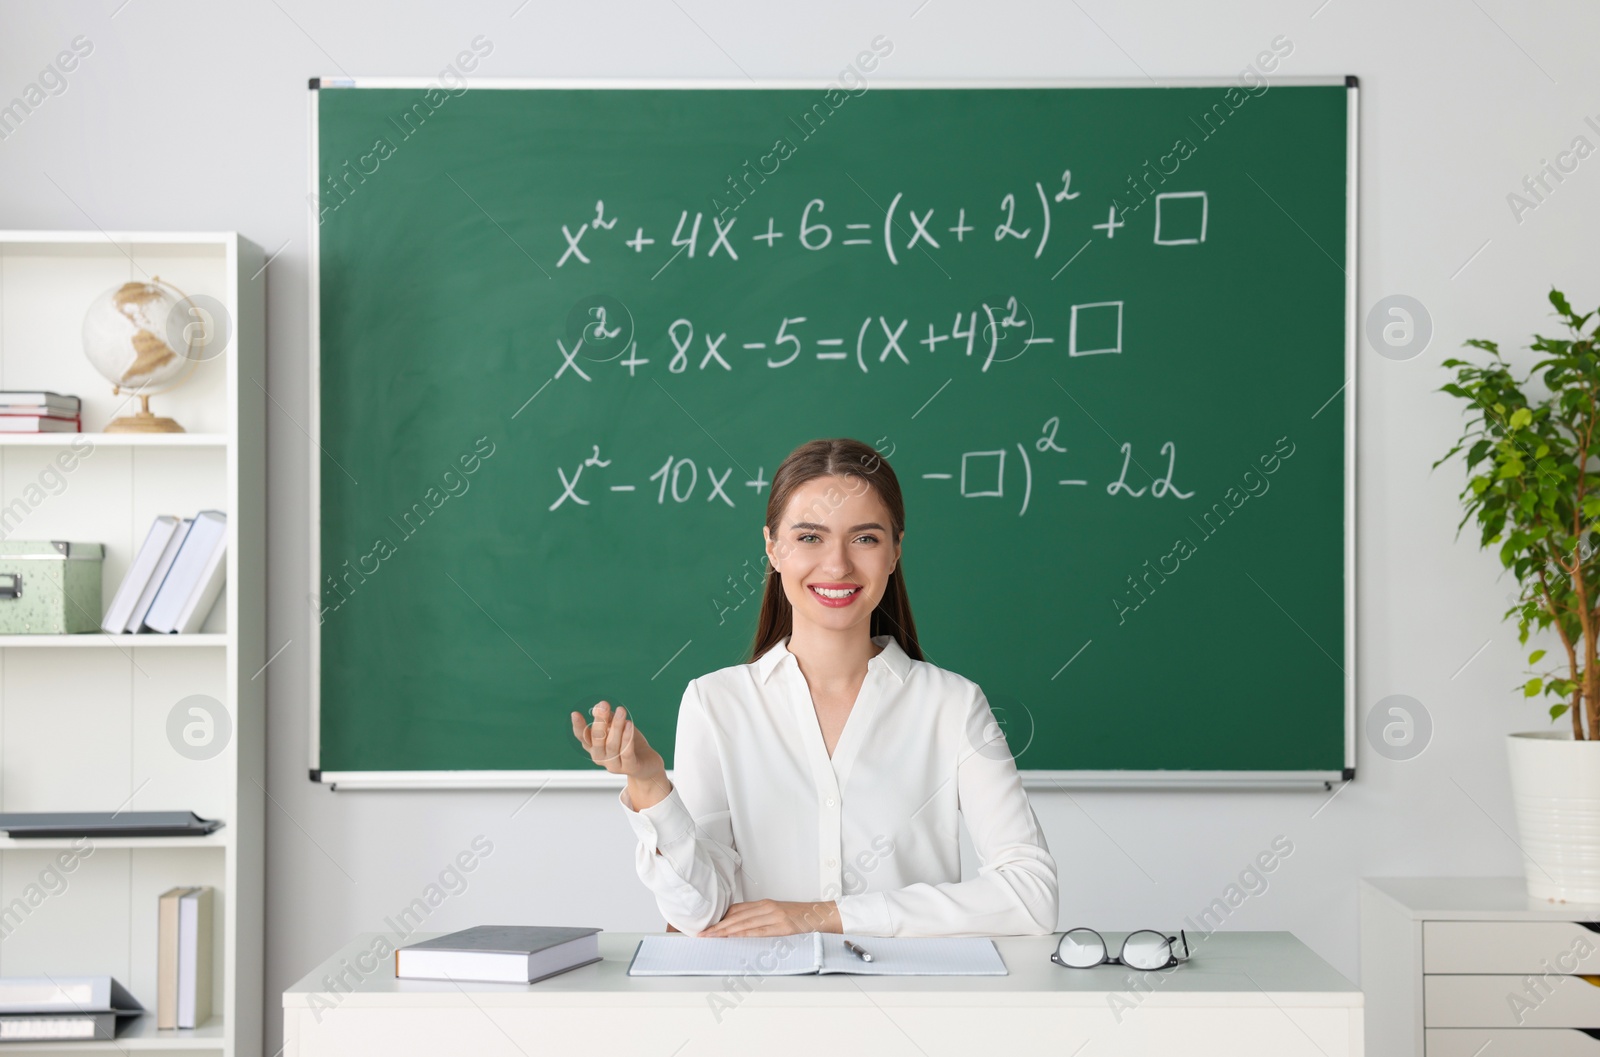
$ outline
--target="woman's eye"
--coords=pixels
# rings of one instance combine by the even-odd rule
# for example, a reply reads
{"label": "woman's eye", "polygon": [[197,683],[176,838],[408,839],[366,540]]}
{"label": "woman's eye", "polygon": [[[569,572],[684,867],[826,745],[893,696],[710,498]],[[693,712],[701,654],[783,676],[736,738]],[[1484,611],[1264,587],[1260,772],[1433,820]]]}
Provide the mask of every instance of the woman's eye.
{"label": "woman's eye", "polygon": [[802,541],[809,539],[813,539],[817,538],[815,534],[807,533],[802,535],[798,538]]}
{"label": "woman's eye", "polygon": [[870,542],[878,542],[877,537],[870,534],[865,534],[857,538],[860,540],[866,540]]}

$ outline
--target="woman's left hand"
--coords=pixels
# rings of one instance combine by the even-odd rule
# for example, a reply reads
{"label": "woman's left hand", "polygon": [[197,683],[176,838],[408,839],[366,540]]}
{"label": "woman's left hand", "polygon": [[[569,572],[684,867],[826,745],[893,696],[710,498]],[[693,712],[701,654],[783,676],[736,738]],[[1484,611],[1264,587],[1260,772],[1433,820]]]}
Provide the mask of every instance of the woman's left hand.
{"label": "woman's left hand", "polygon": [[744,936],[773,936],[812,932],[842,932],[842,926],[835,902],[790,902],[770,900],[760,900],[732,904],[722,920],[696,935],[701,938]]}

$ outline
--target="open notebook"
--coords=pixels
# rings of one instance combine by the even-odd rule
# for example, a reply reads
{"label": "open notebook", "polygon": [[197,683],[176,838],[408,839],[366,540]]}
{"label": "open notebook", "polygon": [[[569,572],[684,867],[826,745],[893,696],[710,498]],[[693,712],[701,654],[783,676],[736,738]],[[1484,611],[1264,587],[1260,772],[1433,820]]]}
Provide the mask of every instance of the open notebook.
{"label": "open notebook", "polygon": [[[813,932],[786,936],[707,938],[659,935],[645,937],[638,946],[627,973],[632,976],[797,975],[839,973],[871,975],[1008,975],[1007,969],[992,940],[985,938],[890,938]],[[843,946],[847,938],[873,955],[873,961],[867,963]]]}

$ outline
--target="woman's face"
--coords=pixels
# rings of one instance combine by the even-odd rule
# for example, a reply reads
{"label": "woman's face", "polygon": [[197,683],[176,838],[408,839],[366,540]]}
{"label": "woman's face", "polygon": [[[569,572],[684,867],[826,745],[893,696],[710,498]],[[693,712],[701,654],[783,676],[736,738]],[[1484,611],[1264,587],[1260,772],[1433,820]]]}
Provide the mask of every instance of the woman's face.
{"label": "woman's face", "polygon": [[807,482],[794,492],[774,535],[763,525],[767,556],[779,575],[797,623],[803,620],[834,632],[863,623],[870,627],[870,616],[886,590],[888,578],[900,558],[900,542],[892,538],[890,513],[874,489],[860,476],[826,475]]}

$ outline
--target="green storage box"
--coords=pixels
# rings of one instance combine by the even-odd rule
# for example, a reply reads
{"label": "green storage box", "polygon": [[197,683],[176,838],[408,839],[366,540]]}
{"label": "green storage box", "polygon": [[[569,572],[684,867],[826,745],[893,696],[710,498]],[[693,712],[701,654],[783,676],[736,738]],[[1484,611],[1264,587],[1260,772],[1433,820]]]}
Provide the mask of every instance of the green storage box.
{"label": "green storage box", "polygon": [[99,543],[0,541],[0,634],[56,634],[100,631],[101,617],[103,545]]}

